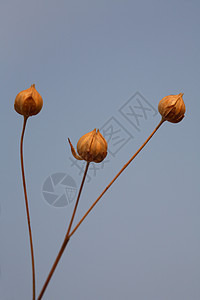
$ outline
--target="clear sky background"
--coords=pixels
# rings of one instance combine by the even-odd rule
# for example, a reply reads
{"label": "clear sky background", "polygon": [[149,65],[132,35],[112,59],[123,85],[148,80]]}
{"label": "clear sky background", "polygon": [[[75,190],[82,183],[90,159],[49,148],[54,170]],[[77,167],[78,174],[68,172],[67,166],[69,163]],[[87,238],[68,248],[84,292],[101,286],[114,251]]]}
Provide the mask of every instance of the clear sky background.
{"label": "clear sky background", "polygon": [[[164,123],[145,149],[120,177],[95,208],[72,238],[43,299],[48,300],[122,300],[200,300],[200,199],[199,176],[200,163],[199,120],[200,111],[199,90],[200,66],[200,41],[199,37],[200,19],[200,2],[196,0],[143,1],[115,0],[100,1],[82,0],[68,1],[60,0],[54,1],[0,0],[0,87],[1,99],[0,122],[1,149],[0,250],[0,300],[31,300],[31,266],[28,235],[19,161],[19,142],[22,126],[22,117],[13,110],[15,96],[34,82],[44,101],[44,105],[40,114],[29,119],[25,139],[25,165],[35,251],[37,290],[38,295],[64,237],[75,200],[65,206],[57,207],[49,204],[44,198],[42,191],[45,180],[53,174],[63,173],[71,176],[78,187],[82,178],[78,166],[72,166],[71,155],[66,139],[70,137],[74,146],[83,134],[112,122],[121,126],[131,138],[116,154],[108,153],[107,162],[94,172],[94,167],[89,170],[90,179],[85,185],[75,222],[79,219],[123,165],[130,158],[160,121],[159,114],[152,113],[164,96],[183,92],[187,111],[184,120],[178,124]],[[140,117],[140,131],[121,114],[120,110],[136,92],[146,99],[149,109],[146,116]],[[62,186],[57,186],[56,193],[63,193]],[[133,104],[137,105],[137,97],[133,97]]]}

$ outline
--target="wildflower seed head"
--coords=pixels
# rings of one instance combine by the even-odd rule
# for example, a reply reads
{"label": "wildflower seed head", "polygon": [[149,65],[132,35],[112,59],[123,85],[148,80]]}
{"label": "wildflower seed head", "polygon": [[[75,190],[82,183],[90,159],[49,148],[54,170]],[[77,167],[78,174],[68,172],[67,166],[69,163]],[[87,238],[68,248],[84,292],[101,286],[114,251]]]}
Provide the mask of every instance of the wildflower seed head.
{"label": "wildflower seed head", "polygon": [[177,123],[181,121],[184,117],[185,112],[186,110],[184,102],[182,97],[183,95],[183,93],[181,93],[177,95],[170,95],[165,97],[159,102],[158,109],[163,119],[173,123]]}
{"label": "wildflower seed head", "polygon": [[82,136],[79,140],[77,144],[77,150],[78,154],[76,154],[76,152],[71,143],[69,139],[69,141],[71,148],[72,153],[75,158],[80,160],[84,160],[88,162],[94,162],[99,163],[103,161],[107,155],[107,143],[105,139],[99,131],[99,130],[94,129],[94,130]]}
{"label": "wildflower seed head", "polygon": [[26,117],[27,117],[38,114],[42,108],[43,104],[43,100],[41,96],[38,92],[35,87],[35,84],[32,84],[30,88],[27,89],[22,91],[16,96],[14,106],[15,110],[20,114]]}

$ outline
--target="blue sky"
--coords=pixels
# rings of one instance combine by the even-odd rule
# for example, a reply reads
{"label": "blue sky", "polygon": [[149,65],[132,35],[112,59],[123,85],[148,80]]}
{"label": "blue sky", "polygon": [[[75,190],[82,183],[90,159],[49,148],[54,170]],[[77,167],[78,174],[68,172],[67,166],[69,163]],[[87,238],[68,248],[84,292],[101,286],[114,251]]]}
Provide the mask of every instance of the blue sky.
{"label": "blue sky", "polygon": [[[94,166],[89,171],[91,180],[85,185],[75,222],[80,218],[123,165],[134,153],[160,121],[160,115],[154,113],[160,100],[167,95],[183,92],[186,106],[186,116],[180,124],[164,123],[148,145],[102,199],[73,237],[44,296],[46,300],[80,299],[95,300],[121,299],[154,300],[199,300],[200,296],[200,245],[199,222],[200,200],[199,177],[199,114],[200,108],[199,95],[200,55],[199,26],[199,1],[115,1],[111,0],[105,1],[26,1],[2,0],[0,14],[0,31],[1,45],[0,49],[1,115],[1,178],[2,188],[0,220],[0,296],[1,300],[31,299],[31,269],[27,228],[19,160],[19,142],[22,126],[22,117],[14,111],[13,106],[17,93],[35,83],[45,103],[40,114],[29,119],[25,139],[25,165],[36,259],[37,289],[38,294],[61,244],[72,212],[74,201],[65,206],[55,207],[46,201],[42,192],[45,180],[54,174],[62,173],[71,176],[78,188],[81,180],[80,170],[72,164],[70,150],[66,140],[69,136],[74,146],[82,135],[96,128],[105,128],[106,124],[119,125],[127,142],[114,154],[109,152],[106,165],[96,165],[99,169],[94,172]],[[129,103],[130,97],[134,104],[145,103],[150,110],[140,118],[139,131],[119,110]],[[60,186],[56,193],[63,193]]]}

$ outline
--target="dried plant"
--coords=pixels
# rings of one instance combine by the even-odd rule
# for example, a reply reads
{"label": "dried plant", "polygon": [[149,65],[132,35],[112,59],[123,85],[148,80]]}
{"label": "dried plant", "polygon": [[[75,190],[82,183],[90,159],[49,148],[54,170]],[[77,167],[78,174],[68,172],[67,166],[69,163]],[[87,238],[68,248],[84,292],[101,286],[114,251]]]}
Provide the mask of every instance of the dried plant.
{"label": "dried plant", "polygon": [[[86,161],[85,169],[72,215],[65,237],[57,256],[50,271],[39,295],[37,299],[40,300],[43,296],[66,247],[70,239],[91,211],[106,192],[121,174],[141,151],[164,122],[167,121],[174,123],[178,123],[184,118],[185,112],[185,105],[182,98],[183,94],[181,93],[177,95],[170,95],[165,97],[159,102],[158,109],[161,115],[161,119],[159,123],[143,144],[121,169],[106,187],[72,230],[72,226],[86,177],[90,162],[100,163],[104,160],[107,154],[107,143],[105,139],[99,131],[95,129],[80,138],[77,144],[77,154],[70,140],[68,139],[71,149],[72,155],[77,159]],[[28,89],[18,94],[15,101],[15,107],[16,111],[24,116],[24,121],[21,139],[21,144],[20,148],[21,158],[22,175],[26,208],[29,232],[31,250],[33,283],[33,300],[35,300],[35,276],[34,257],[32,237],[29,212],[27,195],[24,171],[23,156],[23,139],[27,120],[29,116],[36,114],[42,109],[42,98],[36,90],[34,84]]]}
{"label": "dried plant", "polygon": [[29,235],[30,245],[31,256],[32,270],[32,287],[33,291],[32,292],[33,294],[32,299],[35,300],[36,296],[35,277],[35,272],[34,251],[31,226],[31,225],[28,200],[26,184],[24,167],[23,150],[23,143],[25,130],[28,118],[31,116],[38,114],[42,108],[43,104],[43,101],[41,95],[36,91],[34,83],[31,87],[26,90],[22,91],[16,96],[14,106],[15,110],[24,117],[23,126],[20,143],[20,150],[21,168],[23,185],[25,202],[26,211]]}

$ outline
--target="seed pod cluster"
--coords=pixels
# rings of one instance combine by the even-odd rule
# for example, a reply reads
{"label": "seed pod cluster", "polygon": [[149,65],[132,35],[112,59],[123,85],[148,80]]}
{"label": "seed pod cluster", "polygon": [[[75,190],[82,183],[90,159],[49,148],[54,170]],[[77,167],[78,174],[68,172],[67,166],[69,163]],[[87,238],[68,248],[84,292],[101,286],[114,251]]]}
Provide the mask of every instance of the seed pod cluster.
{"label": "seed pod cluster", "polygon": [[76,152],[74,148],[69,139],[68,138],[71,147],[71,151],[74,157],[79,160],[84,160],[88,162],[94,162],[99,163],[104,160],[107,155],[107,143],[105,139],[99,131],[99,128],[98,130],[94,129],[94,130],[82,136],[79,140],[77,144],[77,149],[78,155]]}
{"label": "seed pod cluster", "polygon": [[186,110],[184,102],[182,97],[183,95],[183,93],[181,93],[177,95],[170,95],[165,97],[159,102],[158,109],[163,119],[173,123],[177,123],[181,121],[184,117],[184,115]]}
{"label": "seed pod cluster", "polygon": [[42,108],[43,104],[43,100],[41,96],[38,92],[35,87],[35,84],[32,84],[30,88],[27,89],[22,91],[16,96],[14,106],[15,110],[20,114],[26,117],[27,117],[38,114]]}

